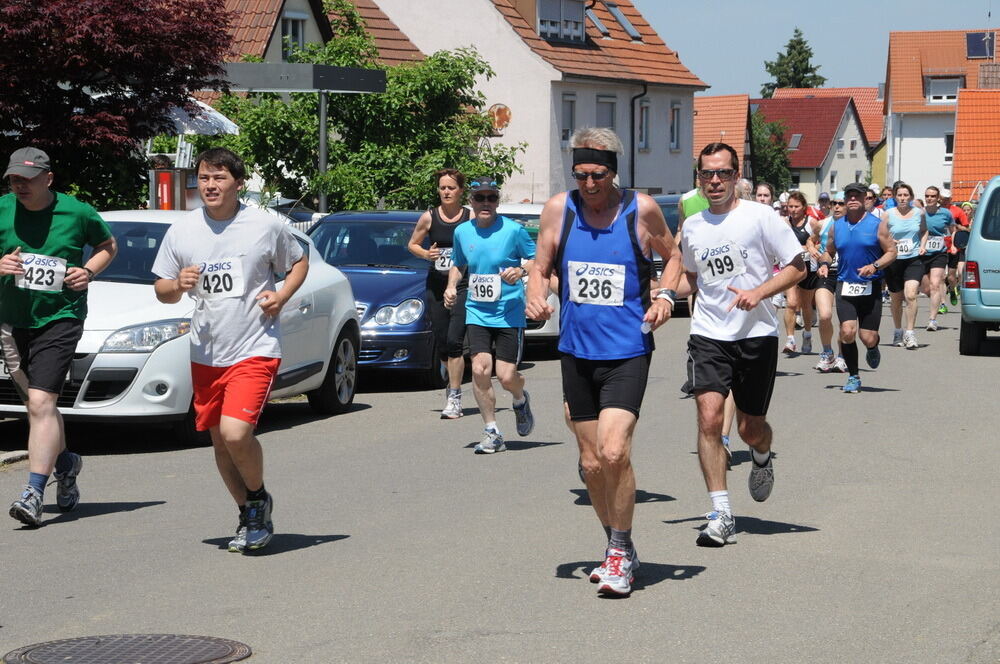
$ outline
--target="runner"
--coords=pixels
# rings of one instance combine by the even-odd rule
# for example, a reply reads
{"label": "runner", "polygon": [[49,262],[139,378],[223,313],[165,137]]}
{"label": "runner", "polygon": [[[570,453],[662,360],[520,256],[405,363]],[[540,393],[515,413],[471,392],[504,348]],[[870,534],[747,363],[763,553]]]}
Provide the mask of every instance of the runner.
{"label": "runner", "polygon": [[[834,371],[846,371],[846,364],[839,355],[835,357],[832,346],[833,332],[832,316],[834,307],[837,276],[837,261],[835,256],[830,262],[821,262],[830,231],[836,218],[832,215],[820,220],[810,220],[810,228],[812,233],[807,246],[811,256],[817,263],[817,287],[813,294],[818,318],[818,324],[822,349],[815,369],[823,373]],[[842,216],[843,206],[842,200],[836,205],[837,215]],[[819,266],[826,266],[824,272],[819,270]]]}
{"label": "runner", "polygon": [[[897,249],[897,258],[885,271],[885,278],[891,298],[891,311],[894,325],[892,346],[914,349],[919,348],[914,331],[918,305],[917,298],[920,284],[925,272],[925,263],[922,257],[921,238],[925,229],[923,212],[912,207],[913,191],[907,183],[900,183],[895,190],[896,206],[885,212],[888,228]],[[906,329],[902,329],[903,303],[904,296],[906,301]]]}
{"label": "runner", "polygon": [[[68,195],[50,190],[54,177],[47,153],[31,147],[14,151],[3,177],[8,178],[12,192],[0,198],[0,305],[0,340],[5,370],[27,411],[29,476],[22,495],[10,505],[10,516],[31,527],[41,526],[45,485],[53,472],[57,484],[56,503],[62,513],[75,509],[81,496],[76,481],[82,467],[82,457],[67,450],[63,420],[56,404],[71,366],[87,313],[87,293],[89,282],[109,264],[118,250],[110,230],[95,209]],[[84,263],[83,245],[93,246],[93,255]]]}
{"label": "runner", "polygon": [[[264,488],[263,449],[253,433],[276,376],[281,357],[279,317],[282,307],[303,283],[309,264],[288,226],[264,212],[241,204],[238,196],[247,176],[244,163],[236,154],[222,147],[203,151],[194,161],[203,208],[193,210],[167,230],[151,270],[157,277],[154,287],[158,301],[175,304],[186,294],[196,302],[191,324],[191,363],[196,429],[210,432],[217,468],[240,513],[235,537],[229,542],[229,551],[243,553],[263,548],[273,539],[273,498]],[[275,291],[275,273],[287,273],[280,291]]]}
{"label": "runner", "polygon": [[675,283],[681,266],[672,235],[657,204],[651,197],[614,186],[618,154],[623,151],[619,138],[608,128],[578,130],[573,136],[573,175],[579,184],[577,190],[558,194],[547,202],[541,216],[538,253],[529,283],[528,314],[535,319],[548,319],[553,311],[546,302],[548,280],[553,271],[560,275],[560,343],[562,380],[591,502],[607,536],[604,562],[589,575],[601,594],[628,595],[639,563],[631,537],[636,484],[631,463],[632,438],[642,403],[654,344],[651,332],[669,319],[676,295],[664,287],[651,297],[649,283],[654,272],[650,251],[655,250],[665,261],[659,284]]}
{"label": "runner", "polygon": [[801,350],[796,346],[794,333],[797,326],[797,310],[802,319],[802,339],[801,354],[810,354],[812,350],[813,302],[818,282],[816,271],[818,265],[816,259],[808,252],[808,240],[812,234],[806,214],[807,204],[804,195],[797,191],[789,194],[787,204],[788,222],[801,246],[801,254],[807,269],[806,276],[797,284],[790,287],[786,293],[786,307],[784,313],[784,320],[786,335],[786,342],[783,352],[787,354],[795,354]]}
{"label": "runner", "polygon": [[[462,416],[462,382],[465,366],[464,357],[465,313],[468,279],[464,273],[457,286],[455,303],[451,308],[445,307],[443,298],[452,262],[453,233],[456,227],[470,218],[469,210],[461,204],[466,177],[456,169],[443,169],[435,173],[440,204],[424,213],[418,221],[408,244],[408,249],[413,255],[431,262],[426,281],[427,296],[437,349],[442,353],[442,362],[446,363],[449,383],[446,395],[446,404],[441,413],[441,419],[456,419]],[[422,244],[429,235],[431,243],[429,249],[423,249]]]}
{"label": "runner", "polygon": [[[936,187],[931,185],[925,192],[926,206],[922,216],[924,221],[921,227],[922,235],[919,241],[919,250],[929,281],[930,311],[926,331],[938,331],[937,317],[938,313],[947,313],[947,308],[942,301],[945,290],[944,278],[949,259],[946,249],[945,239],[953,235],[955,227],[955,220],[950,210],[939,203],[941,191]],[[913,317],[914,321],[917,313],[914,309]]]}
{"label": "runner", "polygon": [[[725,397],[731,390],[735,399],[738,432],[751,449],[753,460],[749,478],[750,495],[757,501],[766,501],[773,488],[772,429],[765,419],[773,387],[778,351],[777,316],[769,298],[801,280],[806,274],[801,255],[801,247],[790,227],[765,205],[735,198],[735,179],[740,165],[734,148],[722,143],[711,143],[698,156],[698,178],[711,207],[687,220],[681,240],[684,274],[684,291],[697,289],[698,295],[691,319],[691,334],[688,344],[688,391],[695,396],[698,413],[698,448],[701,467],[713,506],[707,525],[698,538],[699,545],[718,546],[735,542],[735,527],[726,480],[726,454],[720,441]],[[775,262],[785,266],[775,275],[771,269]]]}
{"label": "runner", "polygon": [[529,436],[534,424],[528,391],[524,390],[524,378],[517,370],[523,347],[523,335],[526,322],[523,277],[527,275],[535,255],[535,245],[523,226],[510,219],[496,214],[499,197],[498,181],[489,177],[481,177],[470,181],[470,188],[474,223],[463,224],[455,229],[451,268],[444,296],[445,307],[456,306],[458,285],[467,270],[469,287],[466,309],[466,319],[472,363],[473,392],[485,425],[483,440],[474,447],[477,454],[489,454],[506,450],[506,445],[495,417],[496,401],[491,379],[494,368],[492,352],[496,354],[496,375],[503,388],[512,394],[518,436]]}
{"label": "runner", "polygon": [[948,273],[946,280],[946,285],[949,291],[950,304],[956,307],[959,303],[959,284],[964,280],[965,258],[965,248],[967,244],[975,207],[969,202],[964,202],[960,209],[963,213],[960,217],[953,214],[955,225],[949,252]]}
{"label": "runner", "polygon": [[[879,220],[864,210],[863,199],[866,187],[858,182],[845,187],[846,214],[836,221],[830,233],[822,261],[830,262],[835,255],[839,260],[836,300],[837,313],[840,321],[840,349],[846,361],[849,377],[842,390],[846,393],[859,393],[861,382],[858,372],[858,353],[855,340],[859,335],[867,350],[866,361],[873,370],[879,366],[881,358],[878,332],[882,308],[881,291],[883,271],[896,257],[896,247],[889,232],[887,219]],[[820,276],[827,276],[828,266],[820,265]]]}
{"label": "runner", "polygon": [[755,200],[761,204],[772,206],[775,201],[775,196],[774,187],[769,183],[765,182],[761,182],[757,184],[755,191]]}

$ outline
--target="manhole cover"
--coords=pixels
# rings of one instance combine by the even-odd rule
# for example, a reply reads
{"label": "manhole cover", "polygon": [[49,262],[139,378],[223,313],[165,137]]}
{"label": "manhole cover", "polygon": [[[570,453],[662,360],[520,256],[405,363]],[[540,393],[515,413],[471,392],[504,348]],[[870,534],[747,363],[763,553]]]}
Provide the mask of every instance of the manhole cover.
{"label": "manhole cover", "polygon": [[224,664],[245,659],[251,655],[251,649],[242,643],[214,637],[160,634],[134,634],[83,637],[54,641],[23,647],[6,654],[2,660],[4,664],[136,664]]}

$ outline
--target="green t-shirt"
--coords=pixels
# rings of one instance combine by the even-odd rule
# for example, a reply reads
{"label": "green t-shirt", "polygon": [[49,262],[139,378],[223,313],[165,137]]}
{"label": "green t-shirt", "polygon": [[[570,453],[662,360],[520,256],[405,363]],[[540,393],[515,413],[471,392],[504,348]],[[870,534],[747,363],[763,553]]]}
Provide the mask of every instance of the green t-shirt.
{"label": "green t-shirt", "polygon": [[696,213],[710,208],[709,202],[699,187],[688,192],[682,196],[681,203],[685,219],[689,218]]}
{"label": "green t-shirt", "polygon": [[[14,193],[0,197],[0,255],[6,255],[21,247],[21,254],[27,263],[32,254],[66,260],[66,268],[83,266],[83,246],[96,246],[112,238],[111,230],[93,207],[65,194],[55,193],[53,204],[41,211],[29,211],[18,202]],[[0,277],[0,323],[6,323],[18,328],[39,328],[57,319],[70,318],[85,319],[87,312],[87,290],[75,291],[63,286],[61,290],[52,292],[19,287],[13,275]]]}

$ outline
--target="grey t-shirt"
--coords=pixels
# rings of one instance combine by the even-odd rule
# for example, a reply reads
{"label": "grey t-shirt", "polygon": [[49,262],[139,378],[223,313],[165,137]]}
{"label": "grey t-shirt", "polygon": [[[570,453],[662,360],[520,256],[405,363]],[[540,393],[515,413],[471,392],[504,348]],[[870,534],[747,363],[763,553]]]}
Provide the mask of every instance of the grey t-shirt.
{"label": "grey t-shirt", "polygon": [[265,315],[256,299],[262,291],[275,289],[275,273],[286,273],[304,254],[288,227],[275,218],[260,210],[241,205],[236,215],[230,220],[214,221],[200,209],[194,210],[168,229],[151,270],[157,277],[176,280],[181,268],[197,264],[201,269],[198,285],[187,294],[195,300],[191,334],[191,360],[196,363],[225,368],[252,357],[281,358],[279,318]]}

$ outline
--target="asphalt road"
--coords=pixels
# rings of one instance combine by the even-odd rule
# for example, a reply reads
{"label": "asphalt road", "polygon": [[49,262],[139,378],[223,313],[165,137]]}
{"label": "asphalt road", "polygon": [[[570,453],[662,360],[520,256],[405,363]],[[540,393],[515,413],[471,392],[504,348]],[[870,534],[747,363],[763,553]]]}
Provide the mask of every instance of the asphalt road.
{"label": "asphalt road", "polygon": [[[603,555],[603,535],[576,474],[576,448],[562,421],[557,360],[530,352],[524,368],[538,423],[528,439],[517,439],[506,394],[500,418],[510,450],[490,457],[471,453],[482,426],[466,385],[466,418],[439,421],[443,394],[370,381],[348,415],[316,420],[303,403],[271,405],[262,423],[268,487],[275,496],[277,537],[263,556],[239,556],[223,550],[235,525],[235,511],[215,471],[210,449],[177,447],[166,432],[109,427],[70,427],[71,444],[84,453],[83,505],[66,516],[48,507],[44,528],[28,531],[6,517],[0,523],[3,610],[0,614],[0,654],[36,642],[90,635],[126,633],[200,634],[240,640],[254,649],[253,663],[386,662],[1000,662],[1000,544],[996,393],[1000,341],[991,341],[986,358],[957,355],[957,314],[948,314],[938,333],[918,332],[919,351],[885,347],[879,371],[862,371],[863,393],[842,395],[844,376],[815,373],[816,355],[782,358],[769,420],[775,429],[776,487],[768,502],[757,505],[746,493],[749,452],[736,439],[736,464],[729,475],[740,543],[720,549],[698,548],[694,538],[710,506],[696,461],[694,401],[681,398],[687,319],[678,319],[661,330],[633,455],[639,489],[634,534],[643,565],[631,598],[600,599],[584,574]],[[0,495],[13,500],[25,479],[26,463],[0,470]],[[0,449],[23,447],[26,428],[18,422],[0,422]]]}

